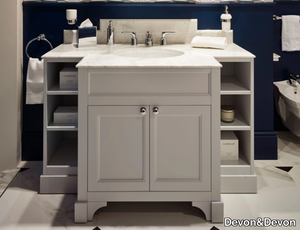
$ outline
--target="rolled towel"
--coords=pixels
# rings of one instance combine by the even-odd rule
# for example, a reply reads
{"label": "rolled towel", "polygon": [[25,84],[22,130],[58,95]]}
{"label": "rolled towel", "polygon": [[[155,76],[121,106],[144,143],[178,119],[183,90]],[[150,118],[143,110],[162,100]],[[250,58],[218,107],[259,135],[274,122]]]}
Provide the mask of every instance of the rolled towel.
{"label": "rolled towel", "polygon": [[225,49],[227,46],[227,38],[225,37],[210,37],[196,36],[192,39],[191,43],[192,47],[207,48]]}

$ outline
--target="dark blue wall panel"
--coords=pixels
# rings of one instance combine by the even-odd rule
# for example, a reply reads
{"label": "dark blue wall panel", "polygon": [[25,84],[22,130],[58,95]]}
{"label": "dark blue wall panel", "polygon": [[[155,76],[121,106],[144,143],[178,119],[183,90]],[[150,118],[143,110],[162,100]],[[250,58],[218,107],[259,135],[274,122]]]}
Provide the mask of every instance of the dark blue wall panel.
{"label": "dark blue wall panel", "polygon": [[[277,20],[273,22],[274,30],[274,40],[273,45],[274,43],[274,52],[281,56],[278,62],[274,62],[274,81],[280,81],[288,79],[288,76],[290,72],[297,74],[300,74],[300,51],[288,52],[281,50],[281,36],[282,20]],[[278,1],[274,9],[274,14],[278,16],[287,15],[300,15],[300,1]],[[280,131],[288,130],[281,122],[280,118],[278,115],[276,110],[274,108],[274,126],[275,130]]]}
{"label": "dark blue wall panel", "polygon": [[[31,39],[36,37],[41,33],[45,34],[47,38],[55,47],[63,42],[63,29],[73,29],[73,27],[67,24],[65,10],[71,8],[78,10],[78,25],[87,18],[90,18],[93,24],[99,28],[99,19],[128,19],[132,18],[137,19],[190,19],[194,18],[198,19],[198,29],[221,29],[220,15],[224,12],[225,4],[221,4],[157,3],[72,3],[28,3],[23,3],[24,31],[23,35],[24,47]],[[256,55],[255,64],[255,125],[256,139],[267,137],[277,143],[276,134],[273,130],[273,54],[273,23],[272,19],[274,3],[262,3],[258,4],[252,3],[246,4],[236,3],[228,4],[230,13],[233,17],[232,22],[232,28],[234,31],[234,42],[244,48]],[[23,160],[42,160],[42,148],[29,148],[36,143],[34,137],[42,137],[42,118],[43,111],[41,105],[24,105],[24,115],[23,138]],[[267,152],[258,141],[255,147],[255,154],[256,158],[277,159],[277,151],[272,148]],[[48,44],[45,41],[43,44],[37,43],[29,46],[29,54],[32,56],[40,56],[49,50]],[[24,54],[24,77],[26,75],[28,60]],[[37,139],[39,143],[41,138]]]}

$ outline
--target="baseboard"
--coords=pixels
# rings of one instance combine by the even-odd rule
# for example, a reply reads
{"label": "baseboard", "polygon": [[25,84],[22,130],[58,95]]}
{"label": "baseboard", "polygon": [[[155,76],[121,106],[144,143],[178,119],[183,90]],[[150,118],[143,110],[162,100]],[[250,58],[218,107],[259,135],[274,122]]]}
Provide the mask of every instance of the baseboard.
{"label": "baseboard", "polygon": [[254,137],[254,159],[257,160],[277,160],[278,158],[277,154],[278,150],[277,143],[277,134],[274,130],[273,132],[267,131],[269,132],[255,132]]}
{"label": "baseboard", "polygon": [[41,175],[40,178],[40,193],[43,194],[60,194],[73,193],[77,193],[77,176],[59,175]]}
{"label": "baseboard", "polygon": [[221,193],[224,194],[253,194],[257,193],[257,176],[255,175],[221,175]]}

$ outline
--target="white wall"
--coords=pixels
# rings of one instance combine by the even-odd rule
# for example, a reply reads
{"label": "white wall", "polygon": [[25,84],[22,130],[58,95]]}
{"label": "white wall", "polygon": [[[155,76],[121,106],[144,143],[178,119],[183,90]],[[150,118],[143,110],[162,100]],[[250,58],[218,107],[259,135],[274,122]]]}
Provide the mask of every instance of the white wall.
{"label": "white wall", "polygon": [[0,3],[0,171],[8,169],[15,168],[19,162],[21,155],[21,111],[22,73],[22,40],[23,36],[22,21],[22,0],[1,0]]}

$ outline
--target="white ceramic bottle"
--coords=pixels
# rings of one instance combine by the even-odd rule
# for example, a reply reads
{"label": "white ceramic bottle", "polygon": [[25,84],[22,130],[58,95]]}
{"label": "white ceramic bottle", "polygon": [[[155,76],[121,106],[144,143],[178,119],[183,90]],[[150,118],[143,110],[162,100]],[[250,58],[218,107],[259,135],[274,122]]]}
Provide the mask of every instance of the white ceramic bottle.
{"label": "white ceramic bottle", "polygon": [[222,14],[221,16],[222,26],[222,30],[225,31],[230,31],[231,27],[231,18],[232,18],[231,14],[228,14],[228,8],[229,7],[225,6],[225,14]]}

